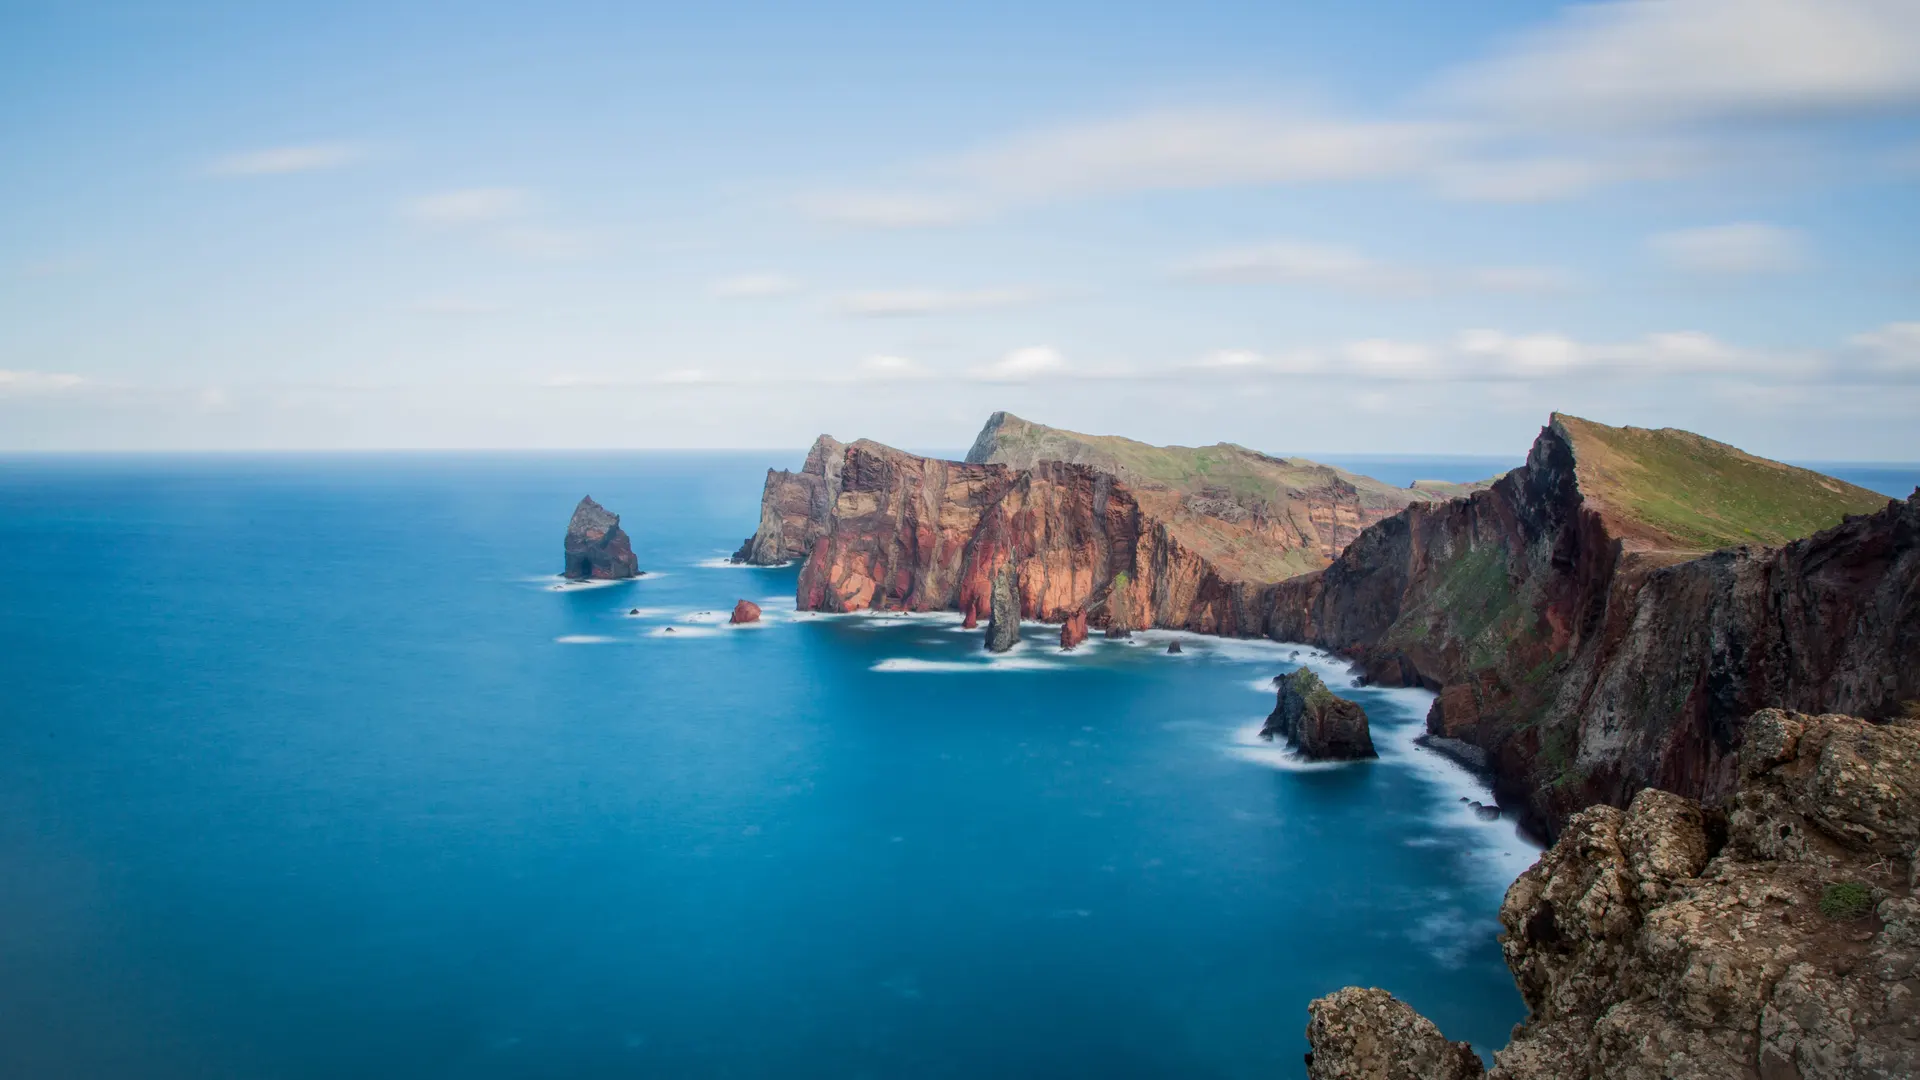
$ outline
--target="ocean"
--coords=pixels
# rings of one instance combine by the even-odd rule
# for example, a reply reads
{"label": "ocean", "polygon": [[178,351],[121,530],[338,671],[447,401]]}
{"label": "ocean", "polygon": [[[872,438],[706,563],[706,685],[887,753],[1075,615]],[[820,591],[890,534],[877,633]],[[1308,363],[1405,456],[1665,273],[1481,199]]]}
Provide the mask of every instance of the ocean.
{"label": "ocean", "polygon": [[[23,1078],[1301,1076],[1307,1001],[1346,984],[1384,986],[1486,1053],[1525,1013],[1495,944],[1500,896],[1536,853],[1508,821],[1480,822],[1462,800],[1487,797],[1473,777],[1413,744],[1430,696],[1414,690],[1344,689],[1345,669],[1308,649],[1259,642],[1145,635],[1061,655],[1038,625],[1015,653],[989,659],[954,617],[815,616],[793,612],[794,569],[731,568],[723,558],[754,525],[763,471],[799,454],[709,454],[24,457],[0,462],[0,1075]],[[1369,709],[1379,762],[1308,767],[1254,735],[1273,700],[1269,679],[1304,662]],[[556,588],[564,524],[583,493],[620,513],[648,577],[631,583]],[[761,626],[729,629],[724,615],[742,597],[766,607]],[[1495,471],[1470,459],[1451,480]]]}

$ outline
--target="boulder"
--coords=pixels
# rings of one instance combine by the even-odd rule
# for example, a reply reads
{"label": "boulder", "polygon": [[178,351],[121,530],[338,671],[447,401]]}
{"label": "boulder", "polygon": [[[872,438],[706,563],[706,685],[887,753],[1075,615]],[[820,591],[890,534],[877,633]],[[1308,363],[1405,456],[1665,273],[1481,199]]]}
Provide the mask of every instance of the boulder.
{"label": "boulder", "polygon": [[1482,1062],[1465,1042],[1449,1042],[1432,1022],[1384,990],[1349,987],[1311,1002],[1308,1038],[1313,1050],[1306,1058],[1308,1080],[1476,1080],[1484,1075]]}
{"label": "boulder", "polygon": [[1171,642],[1166,650],[1168,654],[1181,654],[1183,650],[1179,641],[1177,640]]}
{"label": "boulder", "polygon": [[1316,760],[1333,760],[1377,757],[1364,710],[1356,703],[1332,694],[1316,674],[1306,667],[1276,678],[1277,702],[1261,733],[1263,738],[1281,737],[1307,757]]}
{"label": "boulder", "polygon": [[599,579],[624,579],[638,576],[637,558],[633,552],[627,534],[621,529],[619,516],[608,511],[590,497],[583,497],[577,505],[569,524],[564,541],[564,577],[574,580]]}
{"label": "boulder", "polygon": [[761,609],[757,604],[745,599],[739,599],[734,607],[730,617],[730,624],[737,625],[755,623],[759,622],[761,618]]}

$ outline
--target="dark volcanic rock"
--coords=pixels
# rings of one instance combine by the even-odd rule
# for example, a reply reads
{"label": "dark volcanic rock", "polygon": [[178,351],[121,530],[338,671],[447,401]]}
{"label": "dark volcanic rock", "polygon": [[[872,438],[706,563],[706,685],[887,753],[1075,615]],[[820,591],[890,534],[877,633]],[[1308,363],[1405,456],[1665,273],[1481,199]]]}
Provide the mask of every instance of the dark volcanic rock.
{"label": "dark volcanic rock", "polygon": [[1076,611],[1069,614],[1061,624],[1060,639],[1061,650],[1070,650],[1085,642],[1088,636],[1087,617],[1085,611]]}
{"label": "dark volcanic rock", "polygon": [[1020,603],[1013,568],[1004,567],[994,576],[990,601],[990,612],[985,637],[985,647],[992,652],[1005,652],[1020,640]]}
{"label": "dark volcanic rock", "polygon": [[619,517],[598,504],[590,497],[583,497],[573,513],[564,541],[564,576],[573,580],[630,578],[638,575],[637,559],[631,548],[629,538],[619,526]]}
{"label": "dark volcanic rock", "polygon": [[761,617],[761,610],[758,605],[750,601],[741,598],[736,604],[730,616],[730,623],[736,625],[760,622]]}
{"label": "dark volcanic rock", "polygon": [[1311,670],[1303,668],[1292,673],[1275,678],[1279,698],[1261,733],[1264,738],[1281,737],[1311,759],[1348,759],[1377,757],[1364,711],[1357,703],[1335,696]]}
{"label": "dark volcanic rock", "polygon": [[[1920,1075],[1920,1020],[1911,1004],[1911,987],[1920,974],[1920,900],[1914,897],[1915,844],[1920,844],[1920,730],[1837,715],[1807,716],[1765,709],[1745,720],[1735,788],[1710,816],[1693,800],[1649,787],[1624,810],[1599,804],[1574,814],[1551,849],[1509,888],[1500,912],[1502,949],[1530,1012],[1507,1047],[1495,1053],[1494,1080],[1590,1080],[1730,1077],[1808,1080],[1883,1080]],[[1340,1026],[1321,1022],[1322,1002],[1315,1002],[1308,1032],[1315,1056],[1312,1077],[1400,1075],[1387,1072],[1320,1072],[1320,1062],[1355,1060],[1356,1048],[1402,1045],[1411,1023],[1401,1012],[1350,1010]],[[1822,910],[1837,885],[1854,886],[1870,911]]]}
{"label": "dark volcanic rock", "polygon": [[1179,654],[1183,652],[1181,644],[1178,640],[1173,640],[1166,650],[1168,654]]}

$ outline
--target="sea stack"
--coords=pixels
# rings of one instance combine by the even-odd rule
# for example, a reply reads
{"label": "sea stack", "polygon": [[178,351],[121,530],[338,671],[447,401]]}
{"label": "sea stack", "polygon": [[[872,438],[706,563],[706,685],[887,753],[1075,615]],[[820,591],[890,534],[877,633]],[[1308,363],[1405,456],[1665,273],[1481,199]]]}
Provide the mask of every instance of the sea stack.
{"label": "sea stack", "polygon": [[1132,630],[1127,591],[1131,584],[1130,575],[1122,571],[1112,581],[1107,602],[1108,623],[1105,636],[1112,641],[1131,638]]}
{"label": "sea stack", "polygon": [[737,625],[756,623],[761,620],[761,610],[758,605],[745,599],[739,599],[736,604],[730,617],[730,624]]}
{"label": "sea stack", "polygon": [[1168,646],[1166,652],[1169,654],[1181,654],[1183,651],[1181,644],[1178,640],[1173,640]]}
{"label": "sea stack", "polygon": [[989,617],[985,638],[985,647],[992,652],[1005,652],[1020,640],[1020,605],[1013,568],[1004,565],[993,579]]}
{"label": "sea stack", "polygon": [[639,574],[637,560],[627,535],[619,526],[620,518],[587,496],[582,498],[572,516],[564,541],[564,577],[573,580],[601,579],[606,580],[633,578]]}
{"label": "sea stack", "polygon": [[1307,757],[1316,760],[1339,760],[1377,757],[1364,711],[1358,704],[1334,695],[1310,669],[1302,668],[1290,674],[1276,677],[1277,703],[1261,732],[1263,738],[1281,737]]}
{"label": "sea stack", "polygon": [[1060,648],[1064,651],[1070,650],[1085,642],[1088,636],[1087,616],[1084,610],[1076,610],[1068,615],[1061,625],[1060,638]]}

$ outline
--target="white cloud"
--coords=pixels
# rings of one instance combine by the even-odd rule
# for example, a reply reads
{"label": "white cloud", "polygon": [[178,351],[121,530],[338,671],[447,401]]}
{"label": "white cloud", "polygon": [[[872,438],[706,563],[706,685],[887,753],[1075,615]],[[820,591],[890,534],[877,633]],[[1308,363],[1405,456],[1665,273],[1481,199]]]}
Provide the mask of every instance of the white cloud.
{"label": "white cloud", "polygon": [[593,235],[584,231],[529,225],[519,225],[500,229],[492,235],[494,242],[507,250],[520,255],[537,258],[560,259],[577,258],[588,254],[594,249],[595,239]]}
{"label": "white cloud", "polygon": [[74,390],[87,386],[90,381],[81,376],[68,373],[53,373],[25,370],[14,370],[0,369],[0,396],[20,396],[57,393]]}
{"label": "white cloud", "polygon": [[211,174],[229,176],[249,176],[282,175],[342,167],[360,159],[364,153],[362,149],[350,143],[320,143],[277,147],[235,154],[215,161],[208,169]]}
{"label": "white cloud", "polygon": [[842,313],[857,316],[918,316],[975,311],[1026,305],[1042,301],[1050,295],[1049,291],[1035,288],[996,288],[975,290],[910,289],[865,291],[848,294],[839,299],[836,306]]}
{"label": "white cloud", "polygon": [[1190,260],[1177,268],[1180,276],[1214,282],[1304,284],[1382,295],[1422,295],[1453,291],[1538,292],[1564,289],[1569,283],[1565,273],[1540,267],[1430,268],[1386,263],[1347,248],[1290,242],[1277,243],[1216,253]]}
{"label": "white cloud", "polygon": [[1920,378],[1920,322],[1890,323],[1873,331],[1849,338],[1838,365],[1860,375],[1897,378]]}
{"label": "white cloud", "polygon": [[1442,97],[1477,114],[1559,132],[1573,126],[1615,130],[1725,119],[1789,118],[1920,102],[1920,6],[1909,0],[1623,0],[1569,7],[1555,23],[1521,37],[1494,58],[1459,71],[1446,82]]}
{"label": "white cloud", "polygon": [[1461,133],[1448,126],[1419,122],[1371,122],[1329,119],[1304,113],[1232,109],[1192,109],[1155,111],[1021,135],[933,168],[979,186],[1013,198],[1046,198],[1107,193],[1364,179],[1404,174],[1434,162]]}
{"label": "white cloud", "polygon": [[810,216],[836,224],[859,227],[891,229],[949,226],[972,220],[979,216],[979,210],[956,198],[909,192],[854,192],[813,196],[799,200],[800,209]]}
{"label": "white cloud", "polygon": [[799,291],[801,284],[795,279],[784,274],[769,272],[757,272],[733,276],[715,282],[708,288],[711,295],[721,298],[760,298],[786,295]]}
{"label": "white cloud", "polygon": [[469,297],[452,294],[438,294],[419,298],[408,309],[417,314],[441,316],[457,316],[490,314],[500,310],[495,305]]}
{"label": "white cloud", "polygon": [[988,381],[1025,381],[1033,378],[1064,374],[1068,369],[1067,362],[1060,352],[1049,346],[1029,346],[1012,350],[997,361],[974,371],[974,377]]}
{"label": "white cloud", "polygon": [[1722,275],[1745,275],[1786,272],[1796,269],[1803,264],[1803,244],[1798,233],[1775,226],[1753,221],[1681,230],[1656,235],[1648,239],[1649,249],[1663,261],[1678,269],[1696,273]]}
{"label": "white cloud", "polygon": [[500,221],[523,213],[530,202],[525,192],[515,188],[493,187],[444,191],[413,200],[407,207],[409,215],[417,220],[440,225],[467,225]]}
{"label": "white cloud", "polygon": [[908,358],[892,355],[875,355],[867,358],[861,362],[860,371],[863,377],[874,379],[923,378],[931,374],[923,366]]}

